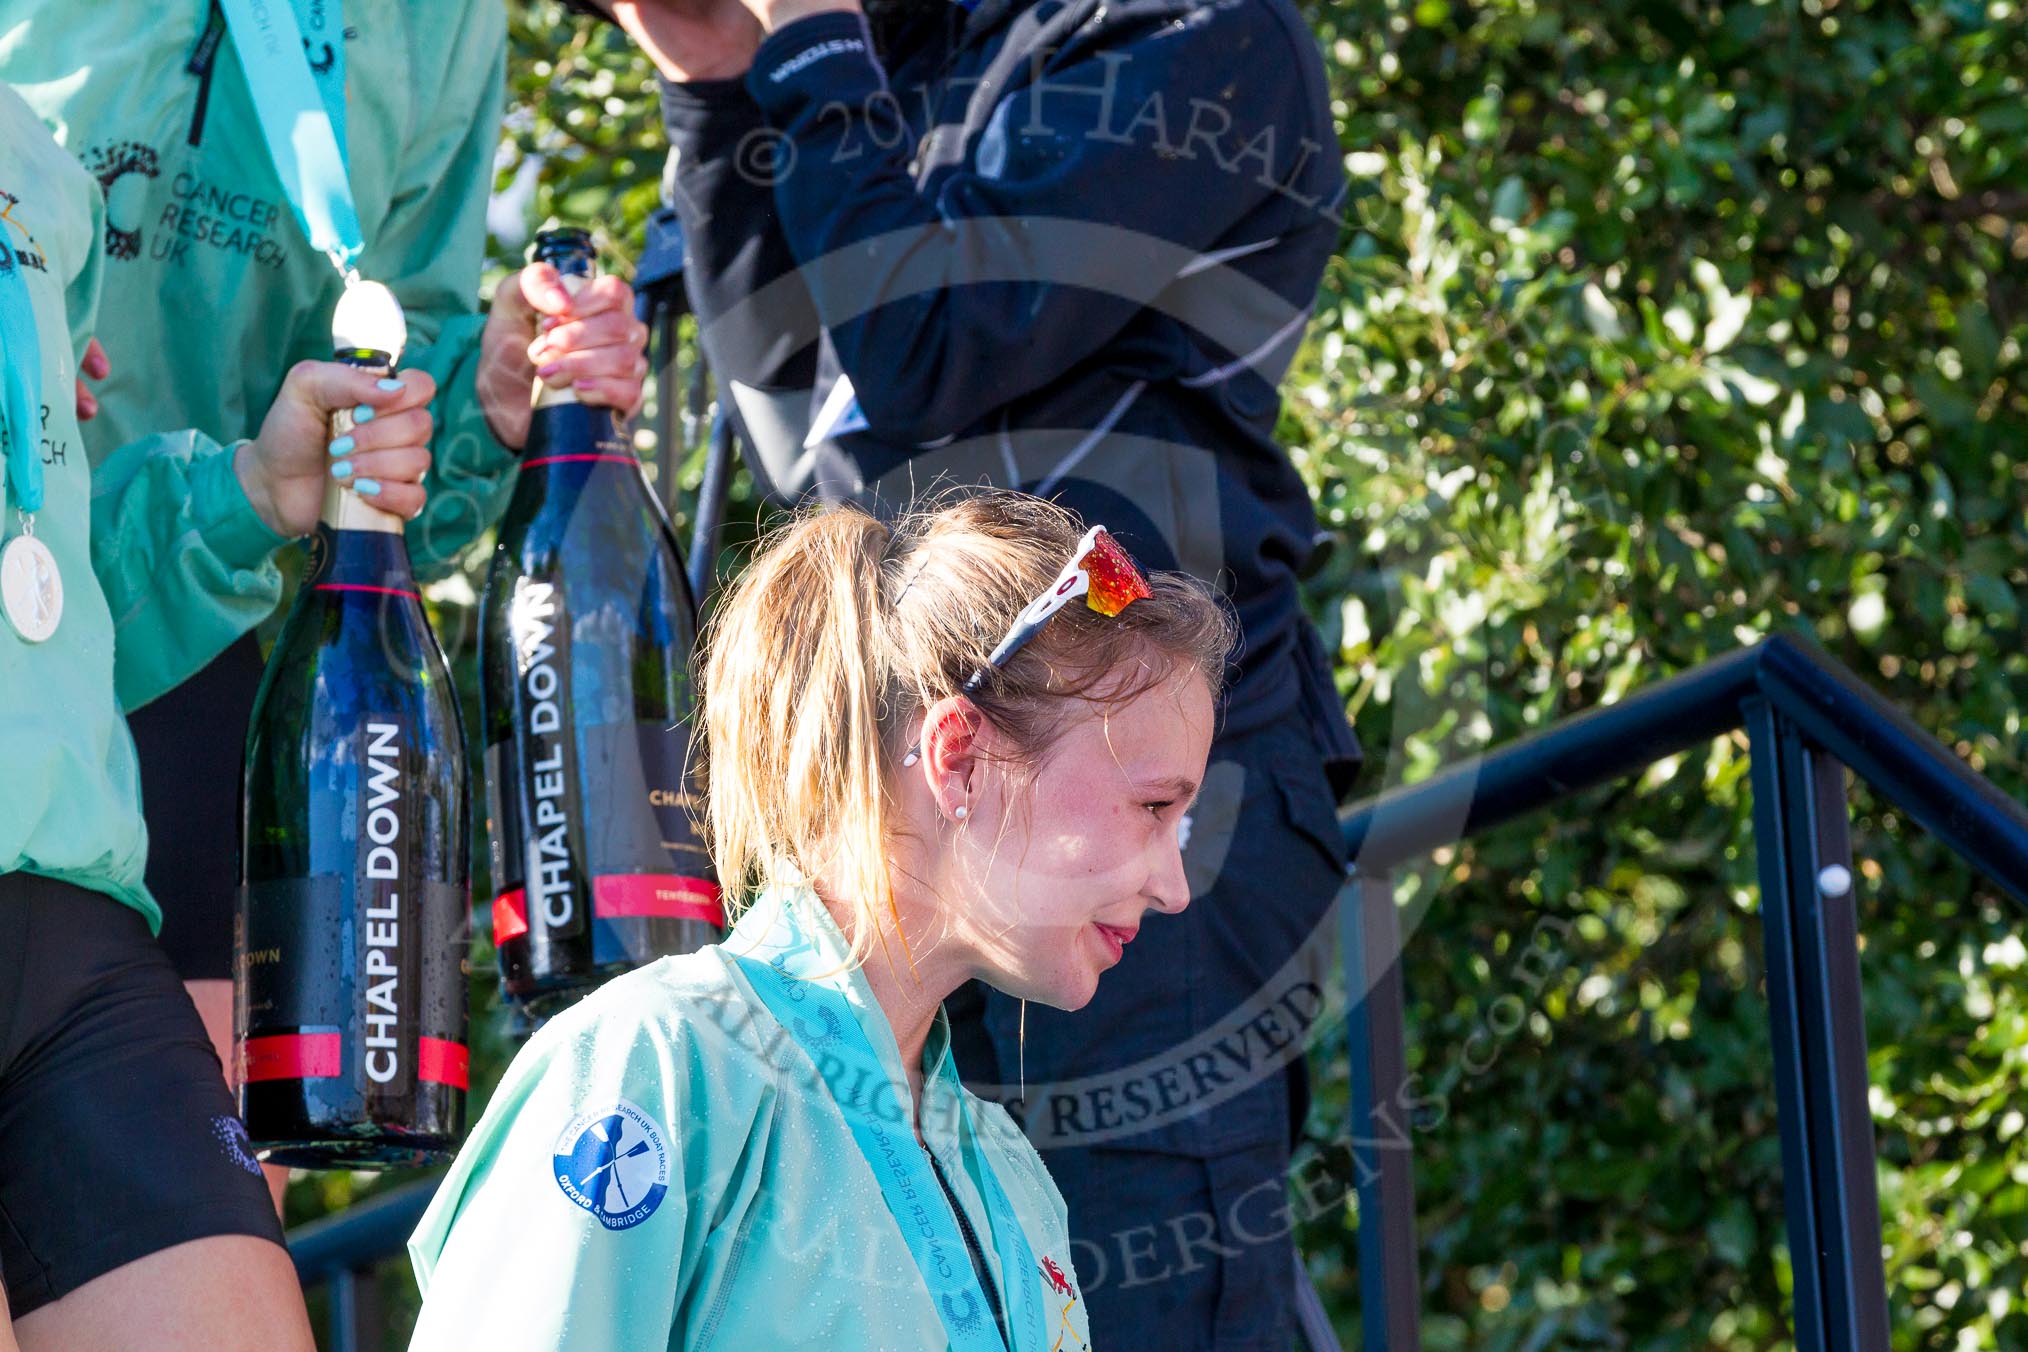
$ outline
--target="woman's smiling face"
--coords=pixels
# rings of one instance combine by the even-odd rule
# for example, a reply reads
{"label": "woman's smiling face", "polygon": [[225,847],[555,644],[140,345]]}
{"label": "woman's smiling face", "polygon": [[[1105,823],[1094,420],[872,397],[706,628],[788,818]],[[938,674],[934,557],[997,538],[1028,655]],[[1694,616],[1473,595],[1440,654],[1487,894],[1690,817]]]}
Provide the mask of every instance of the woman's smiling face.
{"label": "woman's smiling face", "polygon": [[979,730],[984,756],[973,760],[955,805],[945,775],[945,806],[956,828],[939,831],[946,853],[937,883],[953,938],[973,961],[974,975],[1007,994],[1069,1010],[1089,1002],[1101,975],[1118,962],[1149,911],[1180,912],[1190,899],[1177,838],[1205,772],[1214,723],[1212,695],[1201,672],[1181,665],[1160,682],[1123,703],[1085,705],[1031,768],[994,759],[990,727]]}

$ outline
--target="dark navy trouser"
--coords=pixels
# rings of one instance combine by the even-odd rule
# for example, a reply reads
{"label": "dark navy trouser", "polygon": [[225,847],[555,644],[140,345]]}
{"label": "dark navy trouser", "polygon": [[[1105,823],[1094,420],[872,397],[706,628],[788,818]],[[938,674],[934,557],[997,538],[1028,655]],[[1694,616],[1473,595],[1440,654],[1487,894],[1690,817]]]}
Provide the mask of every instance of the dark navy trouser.
{"label": "dark navy trouser", "polygon": [[[1025,1096],[1007,1106],[1023,1121],[1067,1201],[1075,1261],[1097,1348],[1159,1347],[1165,1352],[1286,1352],[1292,1343],[1294,1261],[1286,1183],[1292,1138],[1308,1103],[1300,1048],[1322,1002],[1323,976],[1335,951],[1328,910],[1343,880],[1344,855],[1332,796],[1314,740],[1299,713],[1215,744],[1184,849],[1193,901],[1180,916],[1149,915],[1119,966],[1105,975],[1090,1006],[1071,1014],[1031,1004],[1027,1013]],[[1021,1063],[1018,1002],[974,984],[951,1001],[960,1066],[972,1087],[1004,1102],[1015,1094]]]}

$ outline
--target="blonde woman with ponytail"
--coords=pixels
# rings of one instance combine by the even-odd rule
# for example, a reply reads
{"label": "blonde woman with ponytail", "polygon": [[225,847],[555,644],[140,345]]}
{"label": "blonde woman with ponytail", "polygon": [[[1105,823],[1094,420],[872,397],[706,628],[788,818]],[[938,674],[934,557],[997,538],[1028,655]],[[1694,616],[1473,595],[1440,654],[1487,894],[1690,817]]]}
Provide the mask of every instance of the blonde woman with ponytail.
{"label": "blonde woman with ponytail", "polygon": [[942,1000],[968,979],[1065,1010],[1083,1006],[1140,927],[1188,904],[1177,830],[1203,775],[1233,625],[1208,590],[1179,574],[1144,578],[1108,535],[1035,498],[1000,492],[920,510],[889,526],[851,509],[801,517],[769,539],[717,613],[702,676],[710,836],[738,923],[722,945],[621,977],[541,1030],[515,1060],[409,1247],[425,1297],[414,1348],[956,1349],[960,1352],[1089,1352],[1089,1334],[1059,1193],[1010,1117],[964,1091],[953,1067]]}

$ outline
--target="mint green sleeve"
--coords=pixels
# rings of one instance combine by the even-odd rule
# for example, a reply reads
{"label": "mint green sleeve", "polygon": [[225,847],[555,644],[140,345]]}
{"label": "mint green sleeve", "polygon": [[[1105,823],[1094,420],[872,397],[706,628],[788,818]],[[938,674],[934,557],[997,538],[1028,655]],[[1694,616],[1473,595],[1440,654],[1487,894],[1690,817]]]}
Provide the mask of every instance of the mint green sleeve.
{"label": "mint green sleeve", "polygon": [[[90,538],[92,569],[106,597],[113,621],[115,691],[121,707],[131,710],[173,688],[272,612],[280,593],[280,576],[271,556],[284,539],[259,521],[233,470],[233,450],[191,430],[151,436],[118,449],[92,470]],[[87,262],[65,291],[65,305],[75,356],[80,360],[96,324],[104,251],[92,247]],[[103,202],[95,187],[91,199],[93,241],[103,237]],[[45,399],[73,398],[69,389],[45,392]]]}
{"label": "mint green sleeve", "polygon": [[505,95],[505,7],[494,0],[464,0],[462,20],[435,33],[434,58],[414,73],[440,94],[428,101],[428,116],[411,129],[402,149],[388,215],[366,250],[361,269],[369,276],[389,279],[409,319],[411,340],[401,365],[429,372],[437,382],[428,503],[407,531],[412,563],[425,578],[451,571],[457,555],[500,515],[511,487],[515,455],[492,435],[479,402],[477,382],[485,317],[478,312],[478,290],[484,259],[487,210]]}
{"label": "mint green sleeve", "polygon": [[115,690],[121,706],[130,711],[175,687],[274,611],[282,585],[272,554],[286,540],[263,523],[248,501],[232,466],[238,443],[224,447],[199,433],[187,430],[147,437],[119,448],[92,470],[91,528],[92,568],[107,598],[113,621]]}
{"label": "mint green sleeve", "polygon": [[[690,1201],[703,1182],[692,1176],[678,1132],[707,1130],[689,1080],[691,1053],[665,1023],[621,1010],[594,1018],[562,1016],[541,1030],[517,1056],[408,1244],[424,1301],[409,1352],[515,1351],[602,1352],[669,1346],[688,1272]],[[585,1133],[617,1132],[610,1156],[638,1149],[641,1161],[660,1163],[665,1180],[659,1195],[645,1188],[637,1161],[622,1193],[602,1199],[613,1211],[655,1203],[643,1220],[611,1226],[565,1191],[563,1179],[587,1194],[598,1186],[601,1158]],[[651,1121],[658,1135],[643,1136],[641,1119]]]}
{"label": "mint green sleeve", "polygon": [[[106,254],[100,247],[86,247],[84,261],[66,287],[64,294],[65,317],[71,342],[74,368],[81,365],[86,348],[96,328]],[[89,241],[104,239],[105,209],[103,194],[94,181],[88,192],[81,194],[88,204],[90,227]],[[46,402],[50,392],[45,391]]]}

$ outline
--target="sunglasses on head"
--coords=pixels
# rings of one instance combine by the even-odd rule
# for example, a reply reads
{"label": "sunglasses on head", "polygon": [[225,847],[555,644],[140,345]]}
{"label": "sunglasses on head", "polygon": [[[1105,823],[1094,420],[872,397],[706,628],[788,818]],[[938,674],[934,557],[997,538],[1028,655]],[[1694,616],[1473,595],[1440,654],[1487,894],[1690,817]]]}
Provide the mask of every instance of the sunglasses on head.
{"label": "sunglasses on head", "polygon": [[[1081,595],[1090,609],[1108,617],[1116,616],[1135,600],[1152,597],[1152,589],[1131,558],[1103,526],[1094,526],[1080,539],[1070,559],[1049,588],[1022,609],[983,666],[973,672],[961,686],[962,694],[974,695],[983,687],[992,671],[1001,668],[1039,634],[1050,618]],[[912,748],[902,760],[905,768],[919,761],[920,748]]]}

